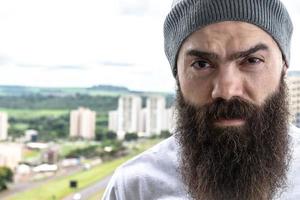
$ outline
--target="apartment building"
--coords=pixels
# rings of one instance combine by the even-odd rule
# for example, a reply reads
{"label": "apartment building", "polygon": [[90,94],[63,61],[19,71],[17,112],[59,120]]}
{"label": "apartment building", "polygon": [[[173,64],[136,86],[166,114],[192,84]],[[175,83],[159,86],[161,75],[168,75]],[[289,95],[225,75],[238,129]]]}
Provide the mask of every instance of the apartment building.
{"label": "apartment building", "polygon": [[166,104],[166,102],[164,97],[160,96],[151,96],[147,98],[146,102],[145,115],[146,113],[145,120],[145,130],[146,136],[157,135],[163,130],[166,129],[166,121],[165,116],[166,108],[165,110]]}
{"label": "apartment building", "polygon": [[131,95],[119,97],[118,109],[114,111],[109,111],[109,130],[117,132],[118,138],[123,139],[126,133],[135,132],[142,136],[149,137],[153,135],[158,135],[164,130],[172,130],[173,124],[173,109],[166,109],[166,102],[164,97],[156,95],[150,96],[146,99],[146,106],[142,109],[142,100],[141,96]]}
{"label": "apartment building", "polygon": [[5,140],[7,139],[8,123],[8,117],[7,113],[3,112],[0,112],[0,140]]}
{"label": "apartment building", "polygon": [[128,95],[126,96],[122,96],[120,97],[118,102],[117,119],[117,132],[118,138],[124,138],[126,132],[139,132],[141,128],[139,125],[140,125],[140,118],[142,106],[142,100],[140,96],[132,95]]}
{"label": "apartment building", "polygon": [[288,71],[287,83],[289,90],[289,91],[290,111],[292,116],[292,120],[291,118],[292,123],[296,125],[298,127],[300,127],[300,71],[290,71],[289,73]]}
{"label": "apartment building", "polygon": [[95,132],[96,116],[96,112],[89,110],[91,109],[81,107],[77,110],[75,110],[71,111],[70,116],[70,137],[80,137],[86,139],[94,139],[95,137]]}

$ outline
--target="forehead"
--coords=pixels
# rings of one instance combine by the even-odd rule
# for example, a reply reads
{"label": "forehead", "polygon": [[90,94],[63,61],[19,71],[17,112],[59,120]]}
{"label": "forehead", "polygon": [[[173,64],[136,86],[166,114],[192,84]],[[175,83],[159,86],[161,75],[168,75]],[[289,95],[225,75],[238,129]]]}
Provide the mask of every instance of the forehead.
{"label": "forehead", "polygon": [[249,48],[249,47],[260,43],[265,43],[268,47],[280,50],[277,44],[270,35],[263,30],[257,26],[244,22],[227,21],[209,25],[196,31],[189,36],[183,43],[181,50],[184,49],[184,50],[198,48],[202,50],[212,51],[220,54],[231,53],[235,51],[238,51]]}

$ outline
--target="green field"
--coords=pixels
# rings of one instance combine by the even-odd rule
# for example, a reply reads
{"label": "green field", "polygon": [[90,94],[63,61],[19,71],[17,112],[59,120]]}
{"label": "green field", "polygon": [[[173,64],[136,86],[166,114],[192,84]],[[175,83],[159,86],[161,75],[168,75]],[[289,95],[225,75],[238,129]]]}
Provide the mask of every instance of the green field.
{"label": "green field", "polygon": [[14,109],[0,108],[0,111],[4,112],[8,112],[7,113],[9,117],[14,117],[20,119],[25,119],[36,118],[46,116],[59,117],[57,116],[65,115],[69,113],[69,110],[63,110],[43,109],[39,110],[25,109]]}
{"label": "green field", "polygon": [[[8,135],[14,138],[17,138],[23,136],[25,131],[29,129],[33,129],[39,131],[39,139],[42,140],[47,141],[59,138],[67,138],[69,133],[69,119],[70,109],[20,109],[6,108],[0,107],[0,111],[8,113],[9,123]],[[97,112],[96,119],[96,133],[98,134],[102,133],[107,130],[108,122],[108,116],[107,112]]]}
{"label": "green field", "polygon": [[25,151],[23,157],[24,155],[24,160],[28,160],[29,158],[29,160],[37,157],[41,155],[41,152],[37,150],[27,150]]}
{"label": "green field", "polygon": [[72,151],[78,149],[84,148],[92,145],[100,145],[100,143],[99,142],[83,141],[75,141],[73,142],[64,142],[61,144],[60,151],[60,155],[63,157],[67,155]]}
{"label": "green field", "polygon": [[[70,194],[86,187],[100,180],[113,173],[113,172],[118,166],[131,158],[136,155],[147,149],[160,141],[161,140],[148,140],[139,145],[135,149],[130,155],[102,164],[87,171],[83,171],[76,174],[70,176],[57,179],[49,182],[31,190],[19,193],[8,199],[13,200],[28,200],[26,199],[35,200],[42,200],[40,199],[46,200],[61,199],[66,196]],[[78,188],[76,191],[69,189],[69,180],[78,180]]]}

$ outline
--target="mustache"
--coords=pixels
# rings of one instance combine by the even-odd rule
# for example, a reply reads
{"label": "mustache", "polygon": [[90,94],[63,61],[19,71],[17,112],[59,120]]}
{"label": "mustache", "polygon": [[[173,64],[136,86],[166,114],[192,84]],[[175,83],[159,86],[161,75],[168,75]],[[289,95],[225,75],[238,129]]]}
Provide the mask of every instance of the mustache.
{"label": "mustache", "polygon": [[197,109],[202,109],[210,122],[222,119],[242,119],[246,120],[250,118],[256,113],[259,108],[260,107],[250,102],[239,97],[234,97],[229,100],[225,100],[221,98],[216,99],[211,103],[200,107]]}

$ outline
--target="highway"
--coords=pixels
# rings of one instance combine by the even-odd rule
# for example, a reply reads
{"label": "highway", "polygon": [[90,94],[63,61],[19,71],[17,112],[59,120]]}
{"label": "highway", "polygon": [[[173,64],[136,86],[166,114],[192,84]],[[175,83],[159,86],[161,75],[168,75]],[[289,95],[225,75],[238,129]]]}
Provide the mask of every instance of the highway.
{"label": "highway", "polygon": [[[103,190],[107,185],[111,177],[112,176],[108,176],[100,181],[78,192],[75,192],[81,194],[81,199],[79,200],[87,200],[91,197]],[[75,193],[74,193],[64,198],[63,200],[73,200],[73,197]],[[80,184],[79,182],[78,184]]]}
{"label": "highway", "polygon": [[8,189],[0,193],[0,199],[3,200],[7,199],[17,193],[22,192],[26,190],[32,189],[48,182],[48,181],[63,177],[71,175],[79,172],[82,171],[82,166],[77,166],[71,168],[59,170],[54,176],[46,178],[47,179],[33,181],[18,183],[16,183],[9,185]]}

